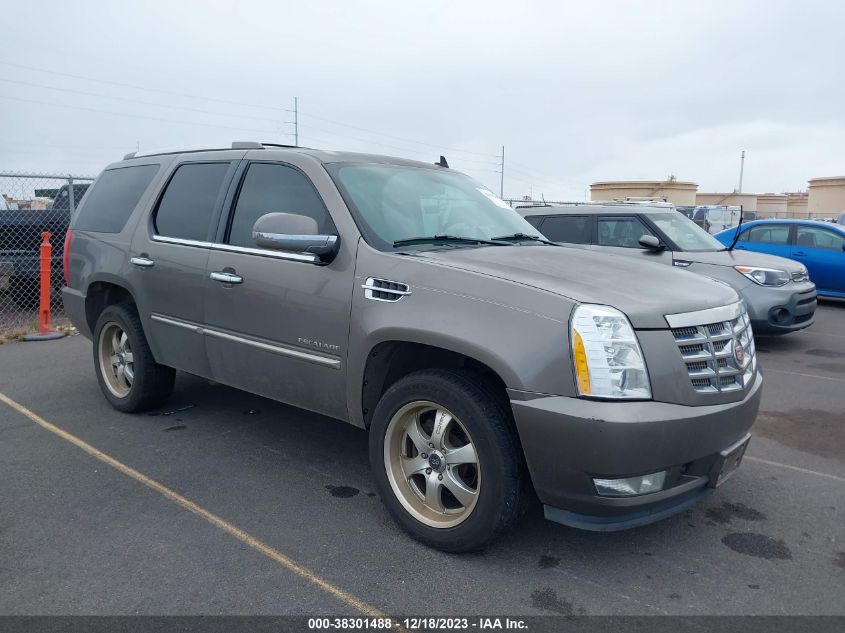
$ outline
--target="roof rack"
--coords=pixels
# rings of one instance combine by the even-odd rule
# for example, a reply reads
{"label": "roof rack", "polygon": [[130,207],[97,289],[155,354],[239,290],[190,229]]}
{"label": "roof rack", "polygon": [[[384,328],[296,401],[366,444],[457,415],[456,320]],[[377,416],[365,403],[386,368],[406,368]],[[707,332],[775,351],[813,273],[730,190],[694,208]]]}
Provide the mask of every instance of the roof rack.
{"label": "roof rack", "polygon": [[234,141],[228,146],[185,146],[155,150],[130,152],[123,157],[123,160],[128,160],[134,158],[181,153],[186,153],[212,151],[263,149],[266,147],[291,148],[297,148],[297,146],[253,141]]}

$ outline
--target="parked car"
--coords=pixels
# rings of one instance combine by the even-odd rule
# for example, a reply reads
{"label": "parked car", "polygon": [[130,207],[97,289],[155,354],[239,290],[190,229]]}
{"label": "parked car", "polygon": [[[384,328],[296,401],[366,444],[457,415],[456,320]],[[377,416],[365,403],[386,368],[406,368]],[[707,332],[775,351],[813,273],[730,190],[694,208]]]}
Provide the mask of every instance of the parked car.
{"label": "parked car", "polygon": [[786,259],[739,250],[726,251],[726,245],[717,240],[684,215],[671,209],[638,205],[578,203],[573,205],[521,208],[517,211],[549,239],[561,243],[578,244],[586,248],[614,255],[624,255],[675,266],[727,283],[739,293],[747,303],[753,329],[756,333],[779,334],[792,332],[812,325],[817,302],[814,284],[808,280],[806,267]]}
{"label": "parked car", "polygon": [[230,149],[147,155],[134,153],[105,169],[87,195],[66,239],[67,286],[63,291],[66,313],[85,336],[92,338],[95,373],[105,398],[118,410],[132,412],[157,406],[172,392],[176,368],[368,429],[370,462],[379,494],[396,521],[416,539],[446,551],[479,549],[514,523],[532,485],[552,521],[591,530],[615,530],[646,524],[683,510],[718,487],[740,464],[759,405],[761,380],[744,303],[731,287],[679,269],[553,245],[487,188],[447,167],[381,156],[237,143]]}
{"label": "parked car", "polygon": [[[845,227],[831,223],[821,223],[810,220],[761,220],[743,224],[736,246],[737,250],[765,253],[791,259],[801,263],[808,269],[810,279],[815,283],[819,296],[845,298]],[[714,236],[724,245],[732,242],[736,233],[736,229],[730,229]]]}
{"label": "parked car", "polygon": [[[9,208],[5,201],[0,209],[0,291],[5,287],[19,308],[30,309],[37,307],[39,300],[40,264],[40,248],[43,232],[50,231],[53,250],[51,270],[52,288],[57,294],[62,286],[62,247],[71,217],[70,186],[64,185],[57,189],[41,190],[54,198],[49,209],[33,209]],[[73,187],[75,206],[80,204],[91,183],[75,183]]]}

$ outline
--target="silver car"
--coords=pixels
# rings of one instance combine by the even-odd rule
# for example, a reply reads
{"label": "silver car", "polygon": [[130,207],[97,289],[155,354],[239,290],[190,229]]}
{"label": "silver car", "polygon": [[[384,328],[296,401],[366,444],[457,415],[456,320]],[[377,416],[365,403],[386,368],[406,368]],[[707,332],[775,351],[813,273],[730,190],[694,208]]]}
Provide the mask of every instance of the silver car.
{"label": "silver car", "polygon": [[607,203],[578,203],[570,205],[523,206],[515,209],[549,239],[559,243],[578,245],[588,249],[615,255],[633,256],[642,261],[656,262],[681,268],[726,283],[735,289],[745,300],[755,333],[784,334],[806,328],[813,324],[817,301],[815,285],[809,280],[807,269],[802,263],[776,256],[739,250],[730,250],[691,220],[671,207]]}

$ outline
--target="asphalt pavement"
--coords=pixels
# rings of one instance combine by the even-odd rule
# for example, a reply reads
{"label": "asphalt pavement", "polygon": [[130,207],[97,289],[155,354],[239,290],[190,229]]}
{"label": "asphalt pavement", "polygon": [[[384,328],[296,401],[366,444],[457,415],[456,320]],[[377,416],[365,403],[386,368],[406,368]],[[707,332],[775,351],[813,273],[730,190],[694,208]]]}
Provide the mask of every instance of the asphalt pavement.
{"label": "asphalt pavement", "polygon": [[765,375],[763,403],[746,459],[735,476],[698,507],[654,525],[610,534],[584,532],[547,522],[536,504],[515,530],[482,553],[448,556],[413,542],[394,525],[375,493],[368,466],[366,432],[344,424],[187,375],[179,375],[173,399],[153,414],[122,415],[108,406],[94,379],[90,341],[76,335],[59,341],[0,345],[0,391],[10,402],[0,402],[0,614],[354,614],[370,608],[393,615],[766,614],[845,614],[845,302],[823,302],[811,329],[784,337],[758,339],[759,360]]}

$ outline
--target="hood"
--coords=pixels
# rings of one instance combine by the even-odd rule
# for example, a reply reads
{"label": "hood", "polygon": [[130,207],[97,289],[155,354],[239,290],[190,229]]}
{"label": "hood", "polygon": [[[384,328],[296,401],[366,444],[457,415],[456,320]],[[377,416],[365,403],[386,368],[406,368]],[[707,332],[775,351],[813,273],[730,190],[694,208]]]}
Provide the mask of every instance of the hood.
{"label": "hood", "polygon": [[659,329],[668,327],[663,315],[707,309],[726,305],[738,301],[738,295],[730,286],[683,270],[657,263],[607,255],[577,248],[526,245],[446,249],[419,253],[420,258],[456,269],[508,280],[561,295],[578,302],[611,305],[627,315],[636,329]]}
{"label": "hood", "polygon": [[783,270],[791,273],[799,271],[804,268],[803,264],[789,259],[767,254],[735,249],[731,251],[701,252],[673,252],[674,261],[686,261],[698,263],[733,267],[737,265],[762,267]]}

